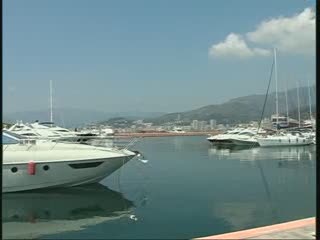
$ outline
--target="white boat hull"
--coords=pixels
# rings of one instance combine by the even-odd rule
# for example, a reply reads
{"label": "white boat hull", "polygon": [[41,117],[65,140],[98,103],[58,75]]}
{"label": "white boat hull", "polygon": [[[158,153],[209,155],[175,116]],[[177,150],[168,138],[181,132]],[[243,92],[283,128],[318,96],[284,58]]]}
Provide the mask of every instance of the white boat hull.
{"label": "white boat hull", "polygon": [[280,142],[279,139],[267,138],[258,138],[257,140],[260,146],[265,147],[267,147],[272,146],[270,147],[279,146],[300,146],[309,145],[313,143],[312,139],[295,138],[294,137],[290,138],[282,138]]}
{"label": "white boat hull", "polygon": [[259,144],[257,140],[253,139],[233,139],[231,140],[234,145],[245,146],[259,146]]}
{"label": "white boat hull", "polygon": [[[132,158],[134,156],[124,156],[122,157],[117,157],[111,158],[70,161],[42,162],[36,163],[35,175],[30,175],[28,171],[28,163],[22,163],[18,164],[14,163],[10,164],[3,164],[3,185],[2,192],[13,192],[56,187],[70,187],[87,184],[98,182],[111,174]],[[19,170],[16,172],[12,172],[12,168],[16,167]],[[49,166],[48,170],[43,169],[45,166]]]}

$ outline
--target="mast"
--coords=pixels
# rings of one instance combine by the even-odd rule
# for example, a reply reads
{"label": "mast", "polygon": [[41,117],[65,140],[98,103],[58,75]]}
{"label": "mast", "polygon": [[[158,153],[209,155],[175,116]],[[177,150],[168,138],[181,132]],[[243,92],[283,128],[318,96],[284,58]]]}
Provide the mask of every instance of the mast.
{"label": "mast", "polygon": [[289,118],[288,103],[287,88],[287,81],[286,84],[285,94],[286,102],[286,108],[287,120],[287,124],[289,127]]}
{"label": "mast", "polygon": [[279,114],[278,103],[278,85],[277,72],[277,68],[276,53],[276,48],[274,48],[274,56],[275,72],[275,81],[276,87],[275,85],[276,97],[276,121],[277,131],[278,129]]}
{"label": "mast", "polygon": [[50,121],[52,124],[53,120],[53,103],[52,88],[52,80],[50,80]]}
{"label": "mast", "polygon": [[300,112],[300,104],[299,89],[299,84],[297,80],[297,92],[298,106],[298,115],[299,125],[299,129],[301,127],[301,123]]}
{"label": "mast", "polygon": [[308,91],[309,103],[309,107],[310,119],[312,125],[312,117],[311,102],[311,96],[310,87],[309,78],[308,80]]}

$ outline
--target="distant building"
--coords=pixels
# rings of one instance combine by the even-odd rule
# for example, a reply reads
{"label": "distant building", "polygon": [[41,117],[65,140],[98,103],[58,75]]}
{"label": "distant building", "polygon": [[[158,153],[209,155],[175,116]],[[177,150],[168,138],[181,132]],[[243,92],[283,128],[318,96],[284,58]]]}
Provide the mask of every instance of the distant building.
{"label": "distant building", "polygon": [[193,120],[191,126],[193,130],[198,130],[199,128],[199,121],[197,120]]}
{"label": "distant building", "polygon": [[217,124],[216,120],[212,119],[210,121],[210,128],[211,130],[215,129]]}
{"label": "distant building", "polygon": [[199,128],[197,129],[202,131],[206,130],[207,122],[205,121],[199,121],[198,127]]}

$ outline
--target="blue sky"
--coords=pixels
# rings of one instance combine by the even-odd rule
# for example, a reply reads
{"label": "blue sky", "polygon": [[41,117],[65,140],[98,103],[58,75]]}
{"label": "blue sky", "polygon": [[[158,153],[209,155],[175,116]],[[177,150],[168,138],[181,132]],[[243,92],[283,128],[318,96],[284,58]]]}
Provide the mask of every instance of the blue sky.
{"label": "blue sky", "polygon": [[[279,89],[287,80],[289,87],[294,87],[298,79],[301,85],[315,82],[315,57],[312,53],[313,43],[309,36],[310,30],[294,43],[290,41],[298,38],[294,34],[299,31],[298,24],[289,22],[296,16],[300,14],[307,8],[314,7],[316,1],[306,0],[257,1],[253,0],[204,0],[200,1],[182,0],[163,0],[159,1],[141,0],[76,0],[27,0],[3,0],[3,102],[4,112],[47,109],[49,105],[49,80],[53,80],[55,107],[90,109],[108,112],[136,111],[151,112],[171,112],[189,110],[206,105],[220,103],[235,97],[265,92],[273,56],[250,49],[263,49],[267,51],[274,44],[279,45],[278,58]],[[278,25],[280,30],[274,33],[269,33],[270,28],[258,29],[263,20]],[[293,33],[286,40],[281,31],[281,26],[286,23]],[[274,37],[268,43],[264,34]],[[230,33],[234,33],[234,39],[226,40]],[[270,21],[282,17],[287,19],[283,21]],[[306,24],[311,25],[307,15]],[[231,40],[233,49],[228,48]],[[246,33],[255,32],[252,37]],[[219,46],[219,51],[212,46]],[[294,49],[301,49],[301,53]]]}

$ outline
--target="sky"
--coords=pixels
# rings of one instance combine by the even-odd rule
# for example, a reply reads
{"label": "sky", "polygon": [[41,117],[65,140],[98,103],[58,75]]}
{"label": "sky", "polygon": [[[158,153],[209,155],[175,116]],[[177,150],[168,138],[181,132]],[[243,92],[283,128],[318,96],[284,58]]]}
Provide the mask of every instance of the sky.
{"label": "sky", "polygon": [[157,0],[53,0],[3,0],[3,113],[49,109],[49,81],[53,82],[54,107],[86,109],[107,112],[125,112],[129,111],[152,112],[177,112],[190,110],[207,105],[222,103],[236,97],[265,93],[273,58],[273,48],[277,48],[278,87],[281,91],[287,83],[288,88],[295,87],[297,82],[302,86],[315,83],[315,1],[307,0],[270,0],[266,1],[246,0]]}

